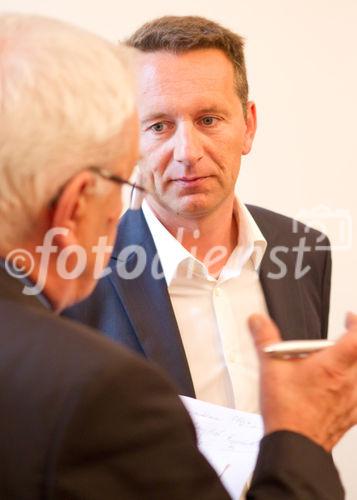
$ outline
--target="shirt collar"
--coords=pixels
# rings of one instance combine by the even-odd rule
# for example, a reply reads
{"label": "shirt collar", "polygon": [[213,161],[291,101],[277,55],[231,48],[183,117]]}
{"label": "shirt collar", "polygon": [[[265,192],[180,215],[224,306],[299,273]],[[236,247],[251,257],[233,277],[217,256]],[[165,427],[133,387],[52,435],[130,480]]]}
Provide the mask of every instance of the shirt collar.
{"label": "shirt collar", "polygon": [[[204,264],[183,247],[180,241],[173,236],[156,217],[145,199],[142,205],[144,215],[155,244],[168,287],[181,267],[189,265],[192,273],[198,272],[208,278],[210,277]],[[265,251],[267,246],[267,243],[257,224],[245,205],[237,199],[235,199],[234,213],[237,219],[239,226],[239,235],[237,246],[227,262],[223,270],[223,275],[225,279],[240,274],[241,270],[247,261],[251,258],[255,270],[258,270]]]}
{"label": "shirt collar", "polygon": [[255,270],[258,270],[267,247],[267,242],[250,212],[243,203],[240,202],[238,198],[235,199],[235,207],[234,209],[239,222],[239,231],[238,246],[236,250],[241,248],[246,250],[250,254],[248,258],[252,258],[253,265]]}
{"label": "shirt collar", "polygon": [[164,275],[168,286],[170,285],[175,275],[180,264],[186,259],[191,259],[194,257],[182,245],[162,224],[155,215],[145,199],[144,199],[142,207],[145,218],[154,241],[163,270]]}

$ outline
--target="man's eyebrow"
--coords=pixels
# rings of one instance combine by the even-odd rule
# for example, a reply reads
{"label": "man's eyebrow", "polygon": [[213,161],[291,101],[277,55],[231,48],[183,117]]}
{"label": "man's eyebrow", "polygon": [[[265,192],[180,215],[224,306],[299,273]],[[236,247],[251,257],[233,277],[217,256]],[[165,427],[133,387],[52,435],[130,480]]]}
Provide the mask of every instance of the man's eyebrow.
{"label": "man's eyebrow", "polygon": [[164,113],[151,113],[147,115],[146,115],[140,120],[141,124],[145,124],[149,122],[156,121],[158,121],[170,118],[169,117],[169,115]]}
{"label": "man's eyebrow", "polygon": [[[223,114],[227,115],[230,114],[229,110],[222,106],[213,105],[211,106],[207,106],[200,108],[198,108],[195,114],[200,115],[212,113]],[[167,113],[158,112],[154,112],[143,116],[143,117],[140,121],[142,125],[144,125],[150,122],[159,121],[170,119],[170,115]]]}
{"label": "man's eyebrow", "polygon": [[205,107],[201,109],[199,109],[198,114],[220,113],[226,114],[230,113],[228,109],[224,107],[221,107],[214,105],[213,106]]}

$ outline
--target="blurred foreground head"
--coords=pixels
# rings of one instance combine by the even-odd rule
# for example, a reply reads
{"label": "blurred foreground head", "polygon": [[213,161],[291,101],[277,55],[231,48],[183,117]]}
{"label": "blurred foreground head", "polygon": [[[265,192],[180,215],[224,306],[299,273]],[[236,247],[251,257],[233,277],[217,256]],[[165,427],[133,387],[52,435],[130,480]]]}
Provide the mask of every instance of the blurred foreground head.
{"label": "blurred foreground head", "polygon": [[[137,156],[137,122],[129,60],[132,49],[115,46],[104,40],[81,29],[56,20],[35,16],[7,14],[0,16],[0,229],[1,233],[0,256],[4,258],[15,248],[25,248],[33,255],[35,263],[29,277],[34,281],[38,278],[40,262],[36,249],[52,227],[66,228],[66,234],[55,236],[54,242],[58,247],[58,252],[50,255],[46,280],[45,292],[55,309],[59,309],[89,293],[94,285],[92,274],[94,263],[91,250],[101,236],[109,238],[107,243],[111,243],[115,233],[116,222],[121,209],[120,188],[88,169],[93,166],[103,168],[125,179],[129,177]],[[58,253],[70,245],[80,245],[86,257],[85,268],[75,280],[64,280],[54,275]],[[67,270],[73,269],[75,262],[67,258]],[[54,296],[61,285],[63,299]]]}

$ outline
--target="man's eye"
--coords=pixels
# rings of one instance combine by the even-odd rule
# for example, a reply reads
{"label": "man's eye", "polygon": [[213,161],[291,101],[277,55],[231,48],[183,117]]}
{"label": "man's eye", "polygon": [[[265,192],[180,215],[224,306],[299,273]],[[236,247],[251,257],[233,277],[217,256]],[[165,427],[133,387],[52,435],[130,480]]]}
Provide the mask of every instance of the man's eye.
{"label": "man's eye", "polygon": [[201,123],[205,126],[211,126],[215,124],[217,120],[217,118],[212,116],[206,116],[200,119]]}
{"label": "man's eye", "polygon": [[165,123],[161,122],[159,122],[150,126],[150,130],[151,130],[156,133],[160,133],[166,130],[165,127]]}

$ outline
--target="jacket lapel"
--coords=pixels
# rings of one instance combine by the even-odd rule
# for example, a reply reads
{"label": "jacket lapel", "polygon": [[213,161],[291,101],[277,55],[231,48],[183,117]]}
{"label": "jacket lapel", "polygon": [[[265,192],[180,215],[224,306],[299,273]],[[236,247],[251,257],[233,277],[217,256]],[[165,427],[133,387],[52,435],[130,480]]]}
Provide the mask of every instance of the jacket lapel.
{"label": "jacket lapel", "polygon": [[[297,243],[292,240],[287,242],[288,236],[284,231],[284,238],[282,238],[279,232],[279,228],[269,223],[267,219],[258,207],[248,206],[249,210],[252,214],[260,229],[267,241],[267,248],[261,263],[259,274],[269,313],[278,326],[284,340],[309,337],[304,318],[303,308],[304,306],[301,294],[301,288],[300,281],[294,278],[295,260],[296,254],[292,252],[292,247]],[[277,253],[278,257],[287,265],[287,272],[284,277],[277,279],[273,279],[270,275],[276,275],[280,270],[271,258],[271,251],[278,246],[283,246],[288,249],[288,253]]]}
{"label": "jacket lapel", "polygon": [[[120,223],[117,242],[115,246],[110,265],[115,268],[115,272],[111,272],[110,279],[127,313],[135,333],[147,358],[151,359],[169,373],[178,386],[181,394],[195,397],[193,385],[187,361],[178,327],[159,260],[154,242],[145,220],[142,210],[136,211],[129,210],[123,217]],[[125,279],[125,272],[133,273],[135,269],[139,270],[138,254],[140,260],[146,257],[146,264],[142,272],[133,279]],[[160,278],[156,279],[152,273],[152,267],[153,261]],[[138,249],[128,254],[127,248],[132,245]]]}
{"label": "jacket lapel", "polygon": [[[162,268],[158,258],[156,248],[142,211],[129,210],[121,219],[117,240],[111,261],[111,266],[118,269],[110,275],[110,279],[127,313],[136,335],[146,356],[170,373],[183,395],[194,397],[194,388],[181,338],[164,277],[156,280],[152,275],[152,264],[155,258],[158,273],[162,276]],[[270,223],[258,207],[248,206],[249,209],[267,241],[267,248],[260,267],[260,278],[269,313],[277,324],[284,340],[308,337],[303,311],[303,304],[299,280],[294,279],[294,255],[290,248],[286,254],[279,254],[289,268],[285,277],[275,280],[269,276],[277,273],[277,267],[271,259],[271,251],[276,246],[283,245],[288,246],[286,240],[281,239],[278,228]],[[134,279],[124,279],[122,273],[125,268],[130,273],[138,264],[137,255],[134,251],[122,261],[121,252],[130,245],[138,245],[146,258],[146,264],[142,273]],[[290,241],[290,247],[296,242]]]}

